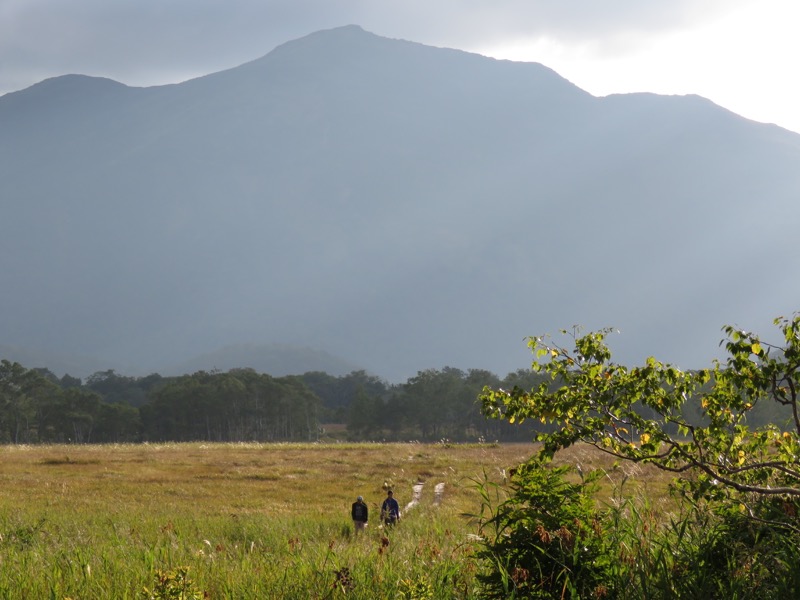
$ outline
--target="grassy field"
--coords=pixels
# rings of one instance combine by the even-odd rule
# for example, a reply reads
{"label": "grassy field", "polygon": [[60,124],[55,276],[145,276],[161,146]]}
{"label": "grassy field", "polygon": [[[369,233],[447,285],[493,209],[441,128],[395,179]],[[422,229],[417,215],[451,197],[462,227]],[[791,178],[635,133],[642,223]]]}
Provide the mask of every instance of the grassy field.
{"label": "grassy field", "polygon": [[[506,470],[531,456],[534,445],[356,444],[191,444],[102,446],[3,446],[0,451],[0,598],[332,598],[423,597],[474,598],[474,567],[468,559],[474,551],[475,522],[463,515],[480,510],[474,479],[502,480]],[[391,531],[382,530],[377,519],[386,486],[391,486],[402,507],[411,500],[412,485],[424,481],[420,503]],[[364,496],[372,512],[367,533],[354,537],[348,509],[358,494]],[[445,483],[441,505],[434,507],[434,485]],[[589,460],[575,455],[567,460]]]}

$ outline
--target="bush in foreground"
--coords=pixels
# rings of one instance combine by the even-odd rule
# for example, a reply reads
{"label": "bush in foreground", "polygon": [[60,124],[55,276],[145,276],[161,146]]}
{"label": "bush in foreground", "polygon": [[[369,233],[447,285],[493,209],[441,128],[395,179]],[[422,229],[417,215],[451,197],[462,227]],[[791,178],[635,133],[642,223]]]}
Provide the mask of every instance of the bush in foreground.
{"label": "bush in foreground", "polygon": [[[484,554],[493,564],[485,578],[488,592],[498,592],[497,582],[515,597],[535,598],[568,597],[662,598],[677,597],[748,598],[757,589],[759,598],[783,598],[798,588],[794,565],[800,556],[798,505],[800,498],[800,377],[800,316],[775,320],[784,340],[779,344],[767,343],[754,334],[726,327],[728,359],[703,370],[686,372],[651,358],[641,367],[628,368],[613,362],[605,339],[610,330],[581,335],[573,331],[571,350],[546,338],[531,338],[530,345],[537,358],[532,369],[548,379],[532,390],[485,389],[481,396],[484,414],[516,424],[534,418],[555,428],[536,437],[543,444],[539,456],[515,475],[510,497],[491,512],[484,524],[498,527]],[[674,499],[677,511],[654,524],[640,518],[647,506],[628,502],[595,510],[578,501],[586,495],[587,480],[578,488],[568,487],[563,472],[548,465],[557,452],[580,442],[587,443],[622,461],[652,465],[675,474]],[[763,405],[789,417],[787,421],[750,429],[747,416]],[[555,555],[552,551],[553,527],[559,527],[584,544],[568,555],[563,544]],[[608,543],[594,540],[591,531],[606,531]],[[506,542],[513,539],[527,551],[521,555]],[[578,516],[567,511],[569,507],[580,507]]]}

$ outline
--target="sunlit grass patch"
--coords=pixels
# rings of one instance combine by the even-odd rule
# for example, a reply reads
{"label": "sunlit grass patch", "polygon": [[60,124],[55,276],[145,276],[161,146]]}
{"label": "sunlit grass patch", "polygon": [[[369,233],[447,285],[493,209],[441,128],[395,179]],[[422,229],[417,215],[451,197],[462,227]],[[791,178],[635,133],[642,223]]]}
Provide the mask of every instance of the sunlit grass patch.
{"label": "sunlit grass patch", "polygon": [[[145,586],[152,587],[155,574],[185,567],[194,586],[215,598],[328,597],[339,576],[348,572],[351,598],[395,597],[403,591],[430,583],[439,597],[470,597],[472,567],[467,563],[473,524],[462,515],[476,510],[478,499],[471,479],[486,471],[495,475],[531,455],[533,445],[503,446],[451,446],[411,444],[149,444],[145,445],[1,447],[0,452],[0,597],[139,598]],[[402,506],[411,500],[412,484],[426,482],[419,503],[392,532],[378,526],[379,506],[385,496],[384,484],[390,481]],[[363,536],[354,536],[348,510],[356,495],[364,495],[371,509],[371,523]],[[433,507],[433,486],[442,481],[446,490],[441,506]]]}

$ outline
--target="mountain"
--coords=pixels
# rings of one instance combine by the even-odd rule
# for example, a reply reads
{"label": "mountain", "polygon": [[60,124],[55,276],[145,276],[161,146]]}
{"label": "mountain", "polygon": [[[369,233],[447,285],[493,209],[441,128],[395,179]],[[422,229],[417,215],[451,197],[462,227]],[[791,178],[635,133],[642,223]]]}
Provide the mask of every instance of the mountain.
{"label": "mountain", "polygon": [[308,348],[302,348],[284,344],[259,345],[251,344],[238,344],[225,347],[213,352],[194,357],[188,361],[167,367],[159,372],[165,375],[177,375],[202,371],[226,371],[238,368],[251,368],[258,372],[268,373],[276,377],[319,371],[338,377],[360,370],[358,365],[350,363],[328,353]]}
{"label": "mountain", "polygon": [[704,366],[717,355],[722,325],[735,324],[769,334],[772,318],[796,311],[800,290],[794,237],[800,214],[800,136],[777,127],[748,121],[700,97],[635,94],[593,97],[541,64],[510,62],[373,35],[353,25],[294,40],[245,65],[174,85],[135,89],[107,79],[67,74],[0,97],[0,344],[70,355],[89,355],[145,373],[240,345],[312,348],[391,380],[401,380],[429,367],[487,368],[501,375],[531,363],[524,337],[580,325],[620,329],[610,341],[617,359],[636,362],[651,354],[687,368]]}

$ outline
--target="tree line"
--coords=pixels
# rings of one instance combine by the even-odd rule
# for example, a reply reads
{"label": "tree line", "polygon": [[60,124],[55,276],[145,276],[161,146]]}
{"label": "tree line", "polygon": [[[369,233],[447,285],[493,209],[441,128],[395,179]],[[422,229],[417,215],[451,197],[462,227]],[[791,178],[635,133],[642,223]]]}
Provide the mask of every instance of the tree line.
{"label": "tree line", "polygon": [[0,363],[0,443],[114,443],[180,441],[315,441],[333,424],[344,425],[347,440],[391,441],[400,440],[440,441],[529,440],[532,433],[482,416],[477,398],[484,386],[532,385],[531,373],[522,369],[501,379],[488,371],[475,369],[464,371],[450,367],[422,371],[402,384],[393,384],[360,370],[339,377],[316,371],[294,376],[275,377],[246,368],[209,372],[203,371],[171,378],[153,374],[142,377],[125,376],[112,370],[95,372],[84,380],[66,374],[60,378],[45,368],[27,368],[4,359]]}
{"label": "tree line", "polygon": [[[3,359],[0,363],[0,443],[108,443],[178,441],[315,441],[337,429],[336,435],[354,441],[530,441],[536,434],[550,431],[552,424],[529,420],[521,426],[483,416],[478,398],[485,388],[527,391],[542,385],[558,385],[541,373],[520,369],[501,378],[489,371],[478,369],[462,370],[450,367],[423,370],[403,383],[393,384],[360,370],[339,377],[316,371],[294,376],[275,377],[246,368],[164,377],[158,374],[136,377],[121,375],[112,370],[99,371],[82,380],[68,375],[59,378],[46,369],[30,369]],[[751,424],[777,422],[787,417],[779,407],[760,406],[751,413]],[[698,416],[699,407],[690,402],[684,408],[687,414]]]}
{"label": "tree line", "polygon": [[28,369],[19,364],[4,360],[0,362],[0,443],[120,443],[154,441],[294,441],[315,439],[318,432],[319,400],[298,377],[273,377],[247,369],[218,373],[201,372],[177,377],[162,377],[156,374],[141,378],[118,375],[113,370],[95,373],[84,382],[68,375],[59,379],[46,369]]}

